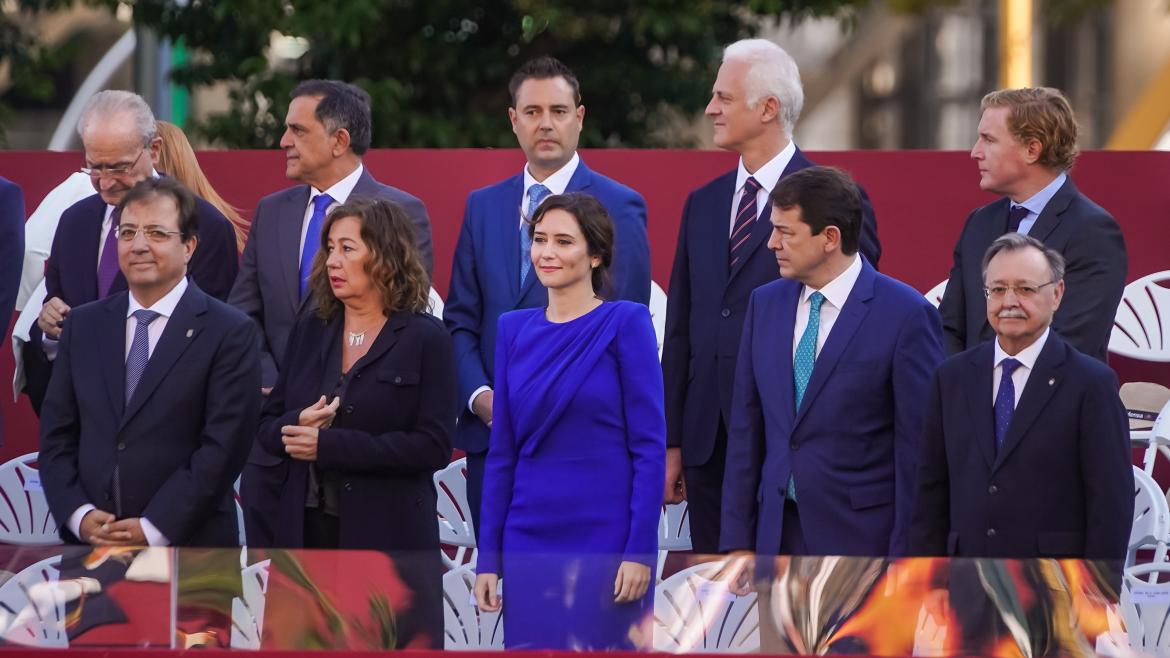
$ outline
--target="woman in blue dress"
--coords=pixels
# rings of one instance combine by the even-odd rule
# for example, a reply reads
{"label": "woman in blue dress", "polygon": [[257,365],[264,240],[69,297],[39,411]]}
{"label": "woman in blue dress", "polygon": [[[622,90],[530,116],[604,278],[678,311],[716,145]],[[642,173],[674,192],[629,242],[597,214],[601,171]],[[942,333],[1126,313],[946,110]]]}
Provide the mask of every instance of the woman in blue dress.
{"label": "woman in blue dress", "polygon": [[[486,467],[475,594],[481,610],[503,610],[505,643],[508,648],[573,649],[628,649],[650,647],[658,525],[664,490],[665,430],[662,381],[652,320],[646,306],[624,301],[604,302],[600,297],[613,256],[614,224],[602,205],[590,195],[575,193],[546,198],[530,223],[532,267],[550,295],[548,307],[509,312],[499,317],[492,430]],[[496,592],[502,577],[506,597]]]}

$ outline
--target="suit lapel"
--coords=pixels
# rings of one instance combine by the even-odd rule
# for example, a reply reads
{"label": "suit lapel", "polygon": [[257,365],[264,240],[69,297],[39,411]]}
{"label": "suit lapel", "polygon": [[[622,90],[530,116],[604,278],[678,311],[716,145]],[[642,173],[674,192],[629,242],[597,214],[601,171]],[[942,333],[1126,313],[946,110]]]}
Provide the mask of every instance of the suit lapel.
{"label": "suit lapel", "polygon": [[821,350],[815,360],[812,374],[800,407],[797,411],[795,424],[799,424],[824,386],[836,365],[840,360],[869,311],[869,302],[873,297],[875,273],[871,266],[863,260],[862,269]]}
{"label": "suit lapel", "polygon": [[126,319],[128,307],[128,293],[122,292],[106,306],[106,314],[101,317],[102,324],[96,328],[96,336],[100,346],[97,351],[100,366],[115,417],[122,417],[125,404],[125,373]]}
{"label": "suit lapel", "polygon": [[[773,229],[770,219],[772,205],[770,201],[765,203],[754,225],[746,245],[748,257],[742,258],[730,272],[729,281],[739,273],[750,259],[750,255],[753,254],[765,244]],[[796,171],[812,166],[811,162],[805,157],[798,147],[782,173],[779,180]],[[730,254],[729,235],[724,238],[723,252],[729,259]],[[727,205],[730,213],[731,205],[730,200]],[[733,189],[731,198],[733,199],[735,190]],[[734,177],[732,183],[734,187]]]}
{"label": "suit lapel", "polygon": [[300,236],[305,213],[309,199],[309,186],[303,185],[290,191],[282,201],[277,220],[277,247],[279,264],[285,278],[286,293],[291,307],[295,315],[300,306]]}
{"label": "suit lapel", "polygon": [[778,306],[779,312],[778,323],[772,326],[785,328],[770,343],[777,351],[775,362],[776,371],[779,375],[778,387],[775,393],[780,401],[784,411],[783,418],[794,419],[796,415],[793,373],[793,362],[791,348],[793,342],[794,322],[803,285],[786,286],[786,293]]}
{"label": "suit lapel", "polygon": [[[124,427],[151,396],[187,348],[196,338],[203,327],[203,320],[200,316],[207,311],[206,297],[193,283],[189,283],[188,288],[178,303],[149,359],[133,395],[126,403],[126,411],[122,418],[121,426]],[[125,387],[125,375],[121,385]]]}
{"label": "suit lapel", "polygon": [[1063,379],[1062,372],[1066,357],[1066,351],[1062,342],[1051,332],[1032,371],[1012,417],[1004,442],[995,462],[995,469],[1000,466],[1025,436],[1051,398]]}
{"label": "suit lapel", "polygon": [[77,262],[87,280],[92,282],[88,287],[91,291],[92,297],[85,301],[96,300],[100,298],[97,273],[99,263],[98,259],[97,246],[103,243],[106,237],[102,232],[102,225],[107,210],[107,206],[100,196],[95,194],[92,198],[94,202],[94,211],[88,215],[94,220],[84,227],[84,237],[76,242],[80,252],[76,254]]}
{"label": "suit lapel", "polygon": [[988,468],[992,468],[996,459],[994,417],[994,411],[991,398],[994,354],[993,343],[987,342],[970,355],[971,371],[963,384],[970,412],[970,422],[973,429],[972,434]]}
{"label": "suit lapel", "polygon": [[352,367],[356,370],[362,370],[370,364],[378,362],[380,358],[397,343],[401,330],[406,326],[409,317],[407,311],[392,313],[383,328],[379,333],[374,343],[365,355]]}
{"label": "suit lapel", "polygon": [[731,205],[734,197],[737,171],[733,170],[712,187],[713,194],[699,202],[705,202],[703,206],[696,208],[692,214],[700,224],[694,229],[696,248],[694,253],[703,258],[710,259],[705,265],[692,267],[692,271],[703,272],[712,277],[719,290],[725,290],[730,282],[729,262]]}
{"label": "suit lapel", "polygon": [[1065,182],[1056,192],[1046,205],[1027,235],[1042,241],[1046,241],[1048,237],[1061,221],[1061,216],[1068,207],[1074,197],[1078,194],[1078,190],[1073,183],[1071,177],[1067,177]]}

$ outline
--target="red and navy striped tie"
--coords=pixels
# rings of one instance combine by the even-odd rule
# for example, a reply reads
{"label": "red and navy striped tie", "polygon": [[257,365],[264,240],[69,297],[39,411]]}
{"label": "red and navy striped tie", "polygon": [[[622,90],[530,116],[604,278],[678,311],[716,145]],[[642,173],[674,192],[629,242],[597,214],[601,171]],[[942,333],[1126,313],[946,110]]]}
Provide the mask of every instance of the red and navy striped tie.
{"label": "red and navy striped tie", "polygon": [[729,268],[733,268],[743,259],[747,258],[746,245],[757,220],[757,195],[761,187],[754,177],[749,177],[745,182],[734,225],[729,242],[730,247],[729,256]]}

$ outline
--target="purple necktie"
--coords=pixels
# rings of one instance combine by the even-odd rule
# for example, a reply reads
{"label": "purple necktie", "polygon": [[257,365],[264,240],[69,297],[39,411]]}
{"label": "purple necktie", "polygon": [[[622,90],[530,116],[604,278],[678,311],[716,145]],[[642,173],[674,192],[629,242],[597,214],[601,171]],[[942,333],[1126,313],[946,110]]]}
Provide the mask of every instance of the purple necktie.
{"label": "purple necktie", "polygon": [[110,294],[110,289],[119,271],[117,244],[117,231],[120,221],[120,210],[116,207],[111,213],[109,230],[105,237],[105,241],[97,273],[98,287],[97,291],[99,300],[106,297]]}
{"label": "purple necktie", "polygon": [[1001,363],[1001,382],[994,403],[995,429],[996,452],[1002,449],[1011,420],[1014,414],[1015,402],[1015,389],[1012,374],[1022,364],[1014,358],[1006,358]]}
{"label": "purple necktie", "polygon": [[750,176],[745,182],[743,192],[730,238],[729,268],[733,268],[743,259],[747,257],[745,245],[751,234],[757,219],[757,195],[761,187],[757,180]]}
{"label": "purple necktie", "polygon": [[1018,232],[1022,222],[1028,215],[1030,211],[1025,206],[1012,205],[1009,212],[1008,233]]}

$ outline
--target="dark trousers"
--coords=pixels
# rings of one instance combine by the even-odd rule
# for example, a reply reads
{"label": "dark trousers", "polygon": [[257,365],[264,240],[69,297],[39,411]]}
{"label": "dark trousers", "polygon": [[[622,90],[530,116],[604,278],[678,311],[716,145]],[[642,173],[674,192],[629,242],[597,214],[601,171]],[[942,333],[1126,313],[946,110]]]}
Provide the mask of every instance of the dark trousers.
{"label": "dark trousers", "polygon": [[803,536],[803,532],[797,503],[791,500],[785,500],[783,508],[783,521],[781,539],[778,554],[783,555],[810,555]]}
{"label": "dark trousers", "polygon": [[692,547],[693,552],[701,554],[715,554],[720,552],[721,504],[727,445],[727,434],[724,422],[720,420],[712,453],[707,462],[701,465],[684,467],[684,477],[686,488]]}
{"label": "dark trousers", "polygon": [[304,547],[311,549],[340,549],[340,530],[339,517],[328,514],[318,508],[306,507],[304,519]]}
{"label": "dark trousers", "polygon": [[466,453],[467,468],[466,495],[472,519],[474,535],[478,544],[480,524],[480,512],[484,480],[484,476],[487,453],[470,453]]}

